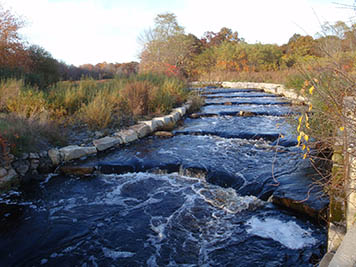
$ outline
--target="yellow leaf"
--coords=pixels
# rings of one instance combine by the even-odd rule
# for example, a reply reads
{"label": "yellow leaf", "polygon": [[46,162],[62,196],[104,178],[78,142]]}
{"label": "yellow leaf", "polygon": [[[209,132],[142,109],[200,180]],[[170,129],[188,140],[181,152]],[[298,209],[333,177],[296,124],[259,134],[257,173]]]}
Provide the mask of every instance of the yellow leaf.
{"label": "yellow leaf", "polygon": [[305,143],[304,145],[303,143],[302,150],[304,151],[306,147]]}
{"label": "yellow leaf", "polygon": [[307,151],[310,152],[310,148],[308,147],[307,146]]}
{"label": "yellow leaf", "polygon": [[307,121],[306,126],[307,127],[305,128],[310,129],[310,125]]}
{"label": "yellow leaf", "polygon": [[307,153],[305,153],[303,157],[303,159],[306,159],[307,155]]}
{"label": "yellow leaf", "polygon": [[300,134],[297,138],[298,143],[297,146],[301,145],[300,144],[301,139],[301,135]]}
{"label": "yellow leaf", "polygon": [[305,114],[305,118],[308,123],[308,119],[309,119],[307,114]]}
{"label": "yellow leaf", "polygon": [[312,86],[309,88],[309,92],[311,96],[313,94],[314,86]]}
{"label": "yellow leaf", "polygon": [[305,142],[306,140],[308,143],[309,137],[308,135],[304,135]]}
{"label": "yellow leaf", "polygon": [[339,131],[344,131],[344,127],[343,126],[339,128],[341,130]]}
{"label": "yellow leaf", "polygon": [[299,123],[301,123],[303,118],[303,115],[301,115],[298,119]]}
{"label": "yellow leaf", "polygon": [[284,138],[284,135],[282,134],[279,135],[281,136],[279,137]]}
{"label": "yellow leaf", "polygon": [[312,109],[312,104],[309,104],[309,108],[308,111],[310,112]]}
{"label": "yellow leaf", "polygon": [[298,125],[297,130],[299,133],[300,131],[301,125]]}

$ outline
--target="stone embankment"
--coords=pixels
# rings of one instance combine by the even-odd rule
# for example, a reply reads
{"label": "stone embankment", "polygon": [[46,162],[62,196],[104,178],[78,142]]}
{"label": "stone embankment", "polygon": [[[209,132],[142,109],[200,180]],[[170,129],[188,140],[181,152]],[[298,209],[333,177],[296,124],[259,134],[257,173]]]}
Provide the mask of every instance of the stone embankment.
{"label": "stone embankment", "polygon": [[106,136],[92,141],[93,146],[79,145],[71,145],[60,148],[54,148],[47,151],[43,151],[39,153],[25,153],[20,157],[16,157],[10,154],[0,162],[0,189],[5,189],[17,184],[24,180],[35,176],[40,173],[48,173],[54,171],[56,167],[67,162],[84,158],[112,148],[117,148],[121,145],[128,144],[164,128],[170,125],[175,124],[184,116],[192,104],[188,101],[184,106],[173,109],[169,115],[154,118],[148,121],[142,121],[135,125],[115,133],[111,136]]}

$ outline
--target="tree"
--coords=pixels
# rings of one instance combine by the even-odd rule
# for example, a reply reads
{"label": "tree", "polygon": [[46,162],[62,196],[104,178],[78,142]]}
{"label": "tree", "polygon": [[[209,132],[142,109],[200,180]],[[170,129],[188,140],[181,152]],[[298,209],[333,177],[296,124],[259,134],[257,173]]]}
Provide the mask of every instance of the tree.
{"label": "tree", "polygon": [[14,15],[8,10],[4,9],[0,3],[0,68],[12,68],[21,66],[22,67],[27,65],[27,55],[24,46],[23,42],[20,37],[19,30],[24,26],[24,22],[19,18]]}
{"label": "tree", "polygon": [[184,32],[184,28],[178,25],[175,15],[171,13],[159,14],[155,19],[155,23],[154,28],[147,31],[144,34],[140,39],[143,43],[143,48],[140,56],[141,60],[140,69],[141,72],[154,72],[165,73],[169,75],[187,75],[188,69],[188,65],[191,63],[192,55],[200,51],[200,40],[193,35],[186,35]]}
{"label": "tree", "polygon": [[36,45],[32,45],[28,50],[29,56],[31,60],[30,73],[27,77],[27,82],[31,85],[35,85],[39,87],[39,89],[47,89],[49,85],[53,84],[59,81],[60,78],[59,65],[58,61],[52,57],[50,53],[41,47]]}
{"label": "tree", "polygon": [[228,42],[237,43],[243,40],[238,37],[238,32],[234,32],[230,29],[223,26],[218,33],[215,33],[211,31],[205,32],[204,36],[202,39],[203,44],[207,47],[218,46],[225,42]]}

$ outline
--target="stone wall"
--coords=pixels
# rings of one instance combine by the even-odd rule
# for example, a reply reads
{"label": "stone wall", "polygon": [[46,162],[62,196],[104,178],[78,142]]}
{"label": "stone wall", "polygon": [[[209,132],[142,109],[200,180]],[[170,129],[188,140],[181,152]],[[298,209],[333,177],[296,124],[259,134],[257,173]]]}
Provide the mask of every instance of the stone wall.
{"label": "stone wall", "polygon": [[5,190],[19,183],[24,179],[32,175],[34,176],[40,173],[49,173],[55,170],[56,167],[67,162],[84,158],[112,148],[119,148],[119,145],[131,143],[156,131],[178,122],[185,114],[191,106],[191,102],[187,102],[184,106],[173,109],[169,115],[158,117],[148,121],[142,121],[135,125],[117,132],[110,136],[106,136],[92,141],[92,146],[85,146],[71,145],[64,147],[52,149],[38,153],[25,153],[20,156],[22,157],[16,157],[10,154],[0,162],[0,189]]}
{"label": "stone wall", "polygon": [[292,100],[292,101],[301,102],[307,103],[309,101],[307,99],[295,93],[293,89],[286,89],[284,85],[280,84],[265,83],[243,82],[223,82],[220,84],[224,87],[229,88],[254,89],[261,89],[268,93],[274,93],[272,94],[282,95]]}
{"label": "stone wall", "polygon": [[[344,131],[334,147],[333,162],[333,171],[334,183],[341,183],[333,186],[337,187],[341,185],[343,190],[330,193],[330,201],[328,231],[328,252],[320,263],[320,266],[356,266],[355,246],[356,232],[356,138],[356,97],[345,97],[344,102]],[[241,82],[221,82],[222,87],[247,89],[251,88],[262,89],[266,92],[270,93],[279,94],[298,102],[308,103],[308,100],[297,94],[292,90],[286,88],[280,84]]]}

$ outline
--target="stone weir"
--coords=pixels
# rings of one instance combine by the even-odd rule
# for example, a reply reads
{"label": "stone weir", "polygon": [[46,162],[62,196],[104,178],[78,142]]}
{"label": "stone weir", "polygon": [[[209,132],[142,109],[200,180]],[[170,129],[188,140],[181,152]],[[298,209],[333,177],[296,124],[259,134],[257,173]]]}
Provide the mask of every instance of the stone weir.
{"label": "stone weir", "polygon": [[4,154],[4,158],[0,158],[0,190],[6,190],[23,182],[42,174],[56,172],[56,168],[70,162],[84,159],[88,157],[104,151],[126,145],[178,122],[184,116],[191,106],[191,102],[189,101],[181,107],[173,109],[171,113],[165,116],[154,118],[148,121],[141,121],[135,125],[119,131],[110,136],[106,136],[99,139],[93,140],[91,146],[85,145],[71,145],[59,148],[54,148],[47,151],[42,151],[38,153],[23,153],[21,157],[16,157],[7,151]]}
{"label": "stone weir", "polygon": [[[237,178],[228,171],[217,167],[186,164],[184,158],[165,163],[166,159],[157,158],[156,163],[150,159],[147,163],[139,162],[133,155],[129,164],[125,158],[120,164],[103,162],[94,157],[90,164],[82,163],[89,157],[106,155],[106,151],[117,149],[125,151],[128,144],[132,143],[149,135],[168,137],[183,135],[194,136],[216,136],[222,138],[258,141],[263,140],[272,144],[268,149],[272,151],[287,150],[295,150],[296,140],[293,136],[281,139],[279,130],[273,131],[275,120],[265,119],[269,117],[280,118],[284,116],[291,116],[295,113],[287,106],[294,102],[299,104],[307,101],[305,99],[277,84],[253,83],[238,83],[222,82],[223,87],[240,89],[205,90],[206,104],[200,113],[190,115],[192,119],[202,118],[196,128],[189,119],[187,127],[177,130],[172,133],[159,131],[170,125],[177,123],[186,113],[190,107],[191,103],[175,109],[169,115],[142,122],[109,136],[98,139],[92,141],[92,146],[85,146],[71,145],[38,153],[25,154],[19,158],[11,156],[4,166],[0,170],[0,185],[4,186],[24,180],[28,177],[35,177],[39,173],[61,172],[67,174],[87,175],[97,171],[108,173],[112,172],[121,173],[136,171],[145,171],[157,168],[172,172],[182,171],[202,175],[211,182],[221,185],[234,187],[243,195],[255,195],[266,201],[269,197],[276,204],[317,219],[324,212],[327,205],[327,200],[319,195],[320,188],[311,190],[314,194],[310,194],[309,189],[313,182],[309,176],[313,176],[313,172],[305,162],[298,159],[298,164],[305,167],[297,168],[293,165],[290,170],[281,170],[275,173],[264,171],[259,174],[260,178],[254,177],[253,182],[247,181],[246,177]],[[244,117],[232,123],[236,126],[230,130],[232,121],[224,118],[232,116]],[[273,152],[266,156],[277,159]],[[270,168],[275,164],[272,160],[266,168]],[[182,157],[190,157],[182,152]],[[156,157],[150,154],[151,159]],[[283,99],[279,96],[288,97]],[[247,123],[251,125],[246,128]],[[204,121],[203,117],[208,117]]]}
{"label": "stone weir", "polygon": [[[309,161],[302,159],[302,151],[297,146],[296,136],[292,134],[293,130],[286,120],[286,116],[292,116],[296,113],[291,106],[292,102],[290,98],[280,97],[286,90],[280,85],[268,84],[266,91],[261,91],[265,84],[246,83],[246,84],[222,83],[238,89],[204,89],[200,91],[206,99],[206,103],[199,113],[192,114],[185,120],[184,125],[169,133],[156,132],[154,136],[140,140],[128,146],[124,146],[119,150],[101,153],[95,158],[82,161],[71,162],[61,165],[59,171],[65,174],[85,175],[95,173],[114,174],[122,174],[130,172],[154,172],[177,173],[204,179],[208,182],[225,187],[233,187],[240,195],[253,195],[263,200],[269,200],[279,206],[317,220],[324,216],[328,203],[328,199],[322,195],[322,189],[315,184],[319,178]],[[306,100],[296,97],[293,101],[302,102]],[[278,95],[270,93],[277,91]]]}

